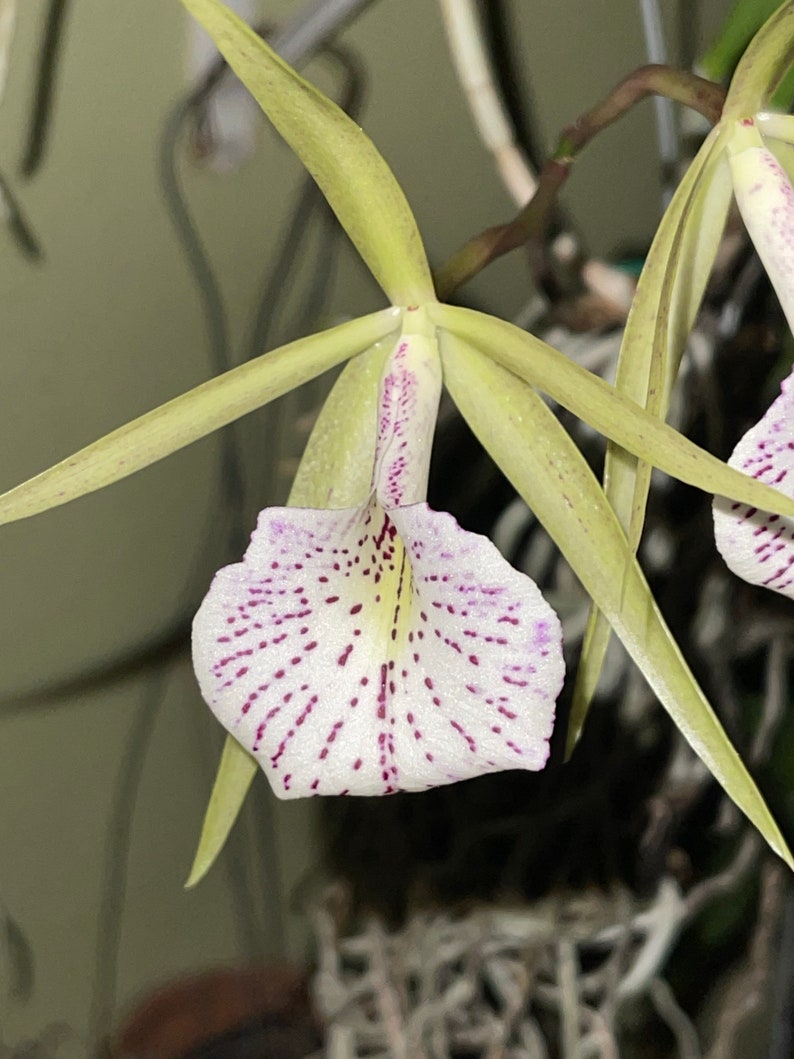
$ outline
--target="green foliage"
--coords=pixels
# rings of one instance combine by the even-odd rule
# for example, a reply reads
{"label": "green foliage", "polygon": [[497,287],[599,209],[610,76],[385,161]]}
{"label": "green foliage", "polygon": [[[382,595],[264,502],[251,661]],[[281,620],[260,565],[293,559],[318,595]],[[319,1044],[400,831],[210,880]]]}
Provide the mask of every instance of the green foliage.
{"label": "green foliage", "polygon": [[[662,421],[667,415],[671,394],[689,334],[697,314],[723,230],[732,194],[721,129],[713,129],[688,169],[662,219],[646,259],[623,336],[614,386]],[[637,551],[643,530],[652,463],[638,460],[626,448],[611,442],[607,448],[604,476],[604,489],[627,535],[632,553]],[[567,742],[569,756],[578,739],[599,678],[609,640],[609,625],[594,603],[589,619],[575,685]]]}

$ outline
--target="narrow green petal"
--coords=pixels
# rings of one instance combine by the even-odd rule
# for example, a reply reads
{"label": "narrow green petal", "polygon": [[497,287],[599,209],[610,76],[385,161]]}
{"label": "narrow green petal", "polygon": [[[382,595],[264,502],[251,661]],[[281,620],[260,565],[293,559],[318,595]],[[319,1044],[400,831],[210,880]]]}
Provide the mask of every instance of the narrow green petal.
{"label": "narrow green petal", "polygon": [[[768,111],[755,115],[755,123],[764,140],[771,139],[790,145],[794,144],[794,115]],[[778,142],[771,148],[777,153]]]}
{"label": "narrow green petal", "polygon": [[794,61],[794,0],[787,0],[765,23],[746,49],[734,73],[723,110],[723,122],[727,123],[749,117],[764,109]]}
{"label": "narrow green petal", "polygon": [[198,846],[190,873],[185,885],[188,889],[194,886],[206,875],[225,843],[245,798],[258,767],[257,763],[233,737],[227,735],[218,771],[204,820]]}
{"label": "narrow green petal", "polygon": [[[673,385],[716,256],[732,197],[730,173],[723,146],[724,134],[718,128],[711,132],[684,177],[664,215],[646,259],[624,333],[614,386],[659,419],[666,418]],[[643,529],[652,468],[612,443],[607,446],[604,474],[605,492],[627,534],[631,551],[636,553]],[[596,607],[592,608],[585,634],[570,714],[567,750],[569,755],[578,739],[602,668],[610,633],[609,626]]]}
{"label": "narrow green petal", "polygon": [[699,61],[698,66],[703,76],[715,81],[723,82],[728,78],[751,39],[765,21],[780,5],[780,0],[737,0],[721,27],[718,36]]}
{"label": "narrow green petal", "polygon": [[393,347],[393,340],[385,340],[347,364],[324,404],[303,454],[288,500],[290,506],[316,508],[338,508],[354,507],[364,502],[371,491],[377,435],[377,411],[379,382],[387,358]]}
{"label": "narrow green petal", "polygon": [[0,525],[40,513],[113,483],[165,457],[292,390],[376,342],[399,326],[400,311],[388,308],[287,345],[210,380],[116,430],[26,482],[0,495]]}
{"label": "narrow green petal", "polygon": [[790,180],[794,183],[794,115],[765,113],[755,117],[755,124],[762,137],[762,141],[772,152],[777,160],[786,172]]}
{"label": "narrow green petal", "polygon": [[[666,272],[670,277],[670,318],[664,378],[666,399],[669,405],[670,392],[675,382],[688,339],[696,320],[721,242],[733,196],[730,168],[725,148],[727,136],[721,125],[713,130],[682,181],[682,200],[679,238],[671,243],[669,250],[664,244],[659,248],[658,259],[668,262]],[[665,229],[665,241],[669,238],[664,220],[661,227]]]}
{"label": "narrow green petal", "polygon": [[606,437],[674,478],[713,494],[723,496],[781,515],[794,516],[794,500],[730,467],[649,413],[603,380],[573,362],[544,342],[512,325],[482,313],[438,303],[428,308],[431,317],[439,326],[464,339],[514,374],[545,393]]}
{"label": "narrow green petal", "polygon": [[365,133],[336,105],[279,58],[255,32],[218,0],[181,0],[185,7],[205,28],[228,63],[255,98],[275,127],[308,169],[380,286],[395,305],[421,304],[435,298],[429,267],[413,214],[390,168]]}
{"label": "narrow green petal", "polygon": [[[327,399],[313,429],[298,470],[288,501],[291,506],[307,508],[351,507],[363,502],[370,492],[376,442],[378,386],[382,369],[393,343],[385,341],[348,362]],[[226,741],[204,822],[198,848],[187,886],[195,885],[207,872],[219,854],[240,811],[257,766],[255,761],[230,735]]]}
{"label": "narrow green petal", "polygon": [[663,620],[613,510],[585,459],[541,397],[530,387],[461,340],[443,334],[441,342],[445,381],[450,393],[476,435],[548,531],[586,589],[604,613],[679,729],[737,806],[747,815],[776,853],[791,867],[794,863],[784,839],[754,783],[697,684]]}

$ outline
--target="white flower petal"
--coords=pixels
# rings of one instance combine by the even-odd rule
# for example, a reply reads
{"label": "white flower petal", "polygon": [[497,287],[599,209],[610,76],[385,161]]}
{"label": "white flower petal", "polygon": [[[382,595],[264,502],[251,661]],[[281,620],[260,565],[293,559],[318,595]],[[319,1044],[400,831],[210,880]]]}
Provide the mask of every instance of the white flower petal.
{"label": "white flower petal", "polygon": [[[779,299],[790,327],[794,327],[794,190],[788,175],[772,152],[765,145],[753,145],[730,153],[730,164],[737,204],[752,241]],[[749,136],[753,132],[749,128],[741,132]]]}
{"label": "white flower petal", "polygon": [[[715,539],[719,550],[729,568],[748,582],[768,588],[794,599],[794,520],[760,511],[719,497],[714,504]],[[794,376],[790,376],[782,385],[781,393],[760,421],[744,435],[728,461],[730,465],[778,489],[790,497],[794,495]]]}
{"label": "white flower petal", "polygon": [[358,511],[264,510],[243,563],[220,570],[194,622],[194,665],[204,697],[224,725],[259,760],[278,796],[290,798],[314,794],[377,794],[423,789],[506,768],[540,769],[545,762],[563,670],[560,623],[533,583],[510,567],[487,539],[462,531],[449,515],[434,513],[422,503],[388,513],[374,500]]}

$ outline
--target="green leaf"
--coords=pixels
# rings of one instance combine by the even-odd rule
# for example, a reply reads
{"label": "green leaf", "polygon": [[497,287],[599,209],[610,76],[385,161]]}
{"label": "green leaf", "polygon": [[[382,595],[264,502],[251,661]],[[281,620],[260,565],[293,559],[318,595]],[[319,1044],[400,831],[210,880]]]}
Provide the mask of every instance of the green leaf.
{"label": "green leaf", "polygon": [[749,117],[764,109],[794,61],[794,0],[787,0],[765,23],[748,46],[734,73],[723,110],[723,123],[727,123]]}
{"label": "green leaf", "polygon": [[[730,173],[723,147],[724,134],[715,128],[704,143],[684,177],[662,219],[646,259],[624,333],[614,386],[660,420],[667,416],[671,393],[690,331],[694,323],[721,239],[732,195]],[[605,492],[627,534],[631,551],[635,554],[642,534],[652,467],[611,442],[607,446],[604,474]],[[600,675],[610,636],[609,625],[595,606],[591,610],[580,657],[569,722],[566,753],[570,755],[581,732]]]}
{"label": "green leaf", "polygon": [[388,308],[284,346],[210,380],[116,430],[35,477],[0,496],[0,525],[32,516],[113,483],[165,457],[292,390],[376,342],[399,327],[401,312]]}
{"label": "green leaf", "polygon": [[257,763],[232,736],[227,736],[222,754],[221,760],[202,827],[198,848],[185,887],[190,888],[194,886],[204,877],[224,846],[257,770]]}
{"label": "green leaf", "polygon": [[369,138],[342,110],[279,58],[255,32],[217,0],[181,0],[185,7],[206,29],[229,64],[316,181],[339,220],[383,290],[394,304],[407,305],[422,304],[435,298],[429,267],[413,214],[394,175]]}
{"label": "green leaf", "polygon": [[686,484],[777,514],[794,517],[794,500],[727,465],[649,413],[603,380],[571,361],[544,342],[508,323],[482,313],[438,303],[428,307],[428,313],[439,326],[464,339],[520,378],[546,393],[561,405],[604,435],[636,456]]}
{"label": "green leaf", "polygon": [[724,82],[733,71],[741,55],[753,36],[763,23],[780,5],[780,0],[737,0],[723,24],[717,37],[711,46],[698,62],[699,69],[703,76],[711,80]]}
{"label": "green leaf", "polygon": [[[393,345],[385,341],[350,361],[345,367],[322,408],[303,455],[289,498],[290,506],[309,508],[336,508],[354,506],[365,501],[370,493],[376,443],[378,386],[384,363]],[[207,872],[219,854],[240,811],[257,766],[255,761],[232,737],[228,736],[205,818],[198,848],[187,886],[195,885]]]}
{"label": "green leaf", "polygon": [[588,593],[606,615],[628,651],[681,732],[737,806],[746,814],[778,855],[792,868],[794,862],[782,835],[754,783],[697,684],[661,616],[615,514],[583,456],[541,397],[529,386],[453,335],[440,335],[445,382],[452,397],[478,438],[553,538]]}

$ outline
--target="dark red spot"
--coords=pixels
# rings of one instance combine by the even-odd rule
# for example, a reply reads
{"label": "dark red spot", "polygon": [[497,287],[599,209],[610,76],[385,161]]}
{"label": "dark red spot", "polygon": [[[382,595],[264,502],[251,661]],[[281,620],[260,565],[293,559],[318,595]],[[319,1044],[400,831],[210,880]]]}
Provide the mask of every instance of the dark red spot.
{"label": "dark red spot", "polygon": [[345,648],[342,653],[338,658],[338,665],[344,667],[353,649],[353,644],[348,644]]}

